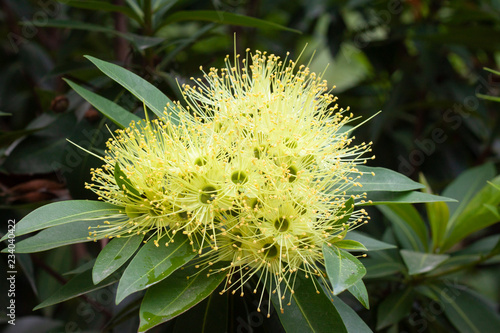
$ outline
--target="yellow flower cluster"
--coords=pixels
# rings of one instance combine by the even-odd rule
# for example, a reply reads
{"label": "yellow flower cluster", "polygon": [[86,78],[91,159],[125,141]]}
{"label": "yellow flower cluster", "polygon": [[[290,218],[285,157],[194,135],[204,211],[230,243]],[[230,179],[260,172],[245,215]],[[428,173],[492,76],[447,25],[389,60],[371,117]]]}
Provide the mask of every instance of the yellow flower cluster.
{"label": "yellow flower cluster", "polygon": [[308,275],[324,276],[321,270],[323,263],[322,246],[343,238],[348,230],[368,219],[364,210],[352,212],[353,203],[362,198],[348,196],[347,191],[354,186],[361,186],[356,179],[360,175],[355,165],[365,163],[370,157],[361,156],[370,150],[370,144],[352,145],[351,128],[344,126],[353,119],[348,109],[339,109],[324,80],[292,61],[257,51],[253,56],[247,49],[245,60],[236,55],[234,65],[226,57],[226,67],[221,70],[212,68],[193,86],[183,85],[186,107],[178,103],[168,107],[176,111],[175,122],[169,114],[163,119],[130,124],[129,128],[119,131],[107,144],[106,162],[102,169],[93,170],[93,184],[86,185],[106,201],[125,208],[123,218],[114,220],[91,231],[90,236],[122,237],[133,234],[149,234],[157,245],[168,244],[176,233],[181,232],[189,237],[194,250],[200,254],[199,267],[206,267],[216,262],[228,262],[223,269],[212,270],[211,274],[223,271],[228,276],[224,290],[243,291],[243,285],[253,276],[284,300],[287,291],[293,293],[294,275],[300,269]]}

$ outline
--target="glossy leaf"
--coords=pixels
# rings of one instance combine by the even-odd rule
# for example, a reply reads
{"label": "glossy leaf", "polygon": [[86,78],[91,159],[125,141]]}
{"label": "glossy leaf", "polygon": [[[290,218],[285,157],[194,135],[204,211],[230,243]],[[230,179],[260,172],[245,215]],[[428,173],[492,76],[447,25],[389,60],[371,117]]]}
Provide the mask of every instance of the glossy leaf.
{"label": "glossy leaf", "polygon": [[43,251],[62,246],[72,244],[91,241],[91,240],[104,238],[104,234],[92,237],[92,239],[89,239],[89,228],[94,228],[103,223],[100,221],[79,221],[70,224],[60,225],[43,230],[35,235],[16,243],[16,253],[30,253]]}
{"label": "glossy leaf", "polygon": [[[16,229],[15,234],[18,236],[50,227],[78,222],[85,220],[90,220],[112,215],[119,213],[120,208],[114,205],[104,202],[84,200],[72,200],[70,201],[61,201],[48,204],[37,209],[29,214],[16,224]],[[1,240],[7,239],[5,235]]]}
{"label": "glossy leaf", "polygon": [[323,246],[323,251],[326,271],[332,286],[334,294],[336,295],[355,284],[357,282],[366,274],[366,270],[363,264],[355,257],[346,251],[332,248],[325,244]]}
{"label": "glossy leaf", "polygon": [[195,20],[200,21],[207,21],[222,24],[269,29],[285,30],[297,33],[301,33],[300,31],[269,21],[267,21],[247,16],[220,11],[198,10],[199,11],[191,10],[189,11],[178,11],[166,18],[163,23],[159,28],[175,22],[186,21],[191,21]]}
{"label": "glossy leaf", "polygon": [[444,239],[449,218],[449,210],[448,205],[444,202],[436,202],[432,203],[426,203],[427,214],[429,221],[431,229],[431,235],[434,249],[437,249],[441,247]]}
{"label": "glossy leaf", "polygon": [[[170,104],[169,112],[173,112],[173,116],[177,117],[176,111],[172,108],[174,103],[157,88],[139,76],[119,66],[96,58],[91,56],[84,56],[97,66],[102,72],[121,85],[130,92],[148,107],[160,118],[165,117],[165,108],[167,108],[167,104]],[[170,120],[175,121],[171,116],[169,116]]]}
{"label": "glossy leaf", "polygon": [[433,289],[440,295],[440,302],[444,309],[444,313],[456,329],[461,333],[476,333],[489,332],[496,327],[500,327],[500,318],[497,312],[493,309],[478,295],[468,290],[448,287],[440,288],[434,285]]}
{"label": "glossy leaf", "polygon": [[405,288],[407,289],[397,291],[390,294],[382,301],[378,307],[377,314],[377,330],[380,330],[398,322],[409,314],[413,303],[414,297],[414,291],[410,288]]}
{"label": "glossy leaf", "polygon": [[96,285],[92,281],[92,274],[91,270],[88,270],[74,277],[70,280],[64,285],[55,293],[33,309],[34,310],[40,309],[54,304],[60,303],[65,301],[90,292],[96,290],[100,289],[114,283],[118,281],[119,277],[117,276],[111,276],[103,281]]}
{"label": "glossy leaf", "polygon": [[90,91],[71,81],[67,79],[64,79],[72,89],[76,91],[80,96],[86,100],[91,104],[105,116],[112,121],[121,128],[127,128],[132,121],[139,122],[141,119],[132,113],[126,110],[117,104],[101,96]]}
{"label": "glossy leaf", "polygon": [[[280,302],[276,293],[271,297],[274,306],[278,313],[279,318],[286,332],[310,332],[325,333],[334,332],[339,333],[344,332],[348,332],[344,323],[338,311],[321,288],[316,288],[310,276],[306,279],[303,272],[299,271],[297,274],[296,287],[290,301],[290,305],[285,306],[282,313],[280,310]],[[289,299],[282,301],[287,303]],[[316,285],[319,282],[315,281]]]}
{"label": "glossy leaf", "polygon": [[345,303],[337,296],[333,296],[332,301],[333,304],[339,313],[344,323],[348,333],[372,333],[372,330],[368,326],[350,306]]}
{"label": "glossy leaf", "polygon": [[453,202],[457,200],[450,198],[442,196],[434,195],[416,191],[393,192],[381,191],[377,191],[368,193],[367,200],[357,203],[357,206],[378,205],[385,204],[398,203],[414,203],[437,202]]}
{"label": "glossy leaf", "polygon": [[343,240],[333,243],[336,247],[346,250],[355,251],[367,251],[366,247],[361,243],[357,241],[343,239]]}
{"label": "glossy leaf", "polygon": [[367,309],[369,309],[369,299],[367,290],[365,285],[363,281],[362,280],[358,280],[355,284],[348,288],[348,290],[363,306]]}
{"label": "glossy leaf", "polygon": [[449,197],[457,200],[457,202],[450,202],[446,204],[449,206],[450,221],[448,228],[461,213],[470,200],[472,199],[479,190],[483,188],[487,181],[491,179],[495,176],[495,169],[493,163],[488,163],[471,169],[464,172],[449,185],[442,193],[443,196]]}
{"label": "glossy leaf", "polygon": [[99,254],[93,267],[92,276],[94,283],[98,283],[110,275],[123,265],[135,252],[142,242],[144,236],[142,235],[134,235],[130,237],[115,238],[110,241]]}
{"label": "glossy leaf", "polygon": [[160,241],[157,247],[153,241],[150,241],[142,247],[125,270],[118,286],[116,298],[116,304],[120,303],[126,296],[149,287],[163,280],[194,257],[196,254],[192,249],[188,239],[185,235],[179,233],[173,238],[174,242],[165,247],[165,241]]}
{"label": "glossy leaf", "polygon": [[233,297],[229,292],[221,295],[215,290],[206,299],[195,306],[187,312],[183,313],[176,319],[173,333],[197,332],[201,333],[222,332],[228,332],[228,297]]}
{"label": "glossy leaf", "polygon": [[357,166],[358,170],[364,174],[358,179],[355,180],[363,185],[359,190],[361,192],[384,191],[391,192],[398,192],[415,190],[423,188],[424,186],[397,172],[384,168],[377,167]]}
{"label": "glossy leaf", "polygon": [[487,205],[495,206],[496,207],[500,205],[500,190],[497,188],[500,184],[500,175],[485,185],[466,205],[461,207],[461,211],[460,215],[451,218],[448,224],[448,229],[446,235],[446,239],[443,245],[443,250],[448,249],[455,244],[472,233],[487,227],[499,221],[498,217]]}
{"label": "glossy leaf", "polygon": [[366,249],[366,251],[376,251],[388,249],[396,248],[396,246],[392,244],[386,243],[370,237],[360,232],[356,231],[349,231],[344,239],[345,240],[354,240],[361,243]]}
{"label": "glossy leaf", "polygon": [[398,240],[404,248],[422,252],[424,252],[428,249],[427,238],[427,229],[424,222],[414,207],[408,204],[403,204],[399,205],[393,205],[379,206],[378,208],[392,224],[395,233]]}
{"label": "glossy leaf", "polygon": [[418,252],[406,250],[400,250],[400,253],[408,269],[409,275],[419,274],[428,272],[432,270],[445,261],[451,256],[448,255],[440,254],[434,254]]}
{"label": "glossy leaf", "polygon": [[200,302],[210,295],[225,278],[226,274],[210,274],[208,277],[206,272],[200,272],[192,267],[188,268],[180,269],[176,271],[166,279],[159,283],[149,288],[144,297],[140,310],[140,321],[139,332],[143,332],[152,328],[177,316],[186,311]]}

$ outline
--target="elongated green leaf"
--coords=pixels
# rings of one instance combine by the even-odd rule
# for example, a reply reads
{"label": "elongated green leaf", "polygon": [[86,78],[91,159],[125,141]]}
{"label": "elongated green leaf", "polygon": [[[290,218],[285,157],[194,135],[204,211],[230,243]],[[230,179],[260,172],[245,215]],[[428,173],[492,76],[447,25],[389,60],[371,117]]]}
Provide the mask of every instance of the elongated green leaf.
{"label": "elongated green leaf", "polygon": [[447,203],[449,207],[450,221],[447,228],[449,228],[453,225],[453,221],[458,217],[468,203],[481,188],[483,188],[487,181],[491,179],[495,176],[495,169],[493,163],[489,163],[470,169],[464,172],[457,178],[443,191],[442,195],[448,197],[458,200],[457,202],[451,202]]}
{"label": "elongated green leaf", "polygon": [[98,67],[102,72],[121,85],[135,96],[146,105],[160,118],[166,117],[165,110],[167,108],[167,104],[170,104],[169,112],[173,112],[174,120],[170,115],[169,117],[171,121],[175,122],[177,115],[174,109],[172,108],[173,104],[171,100],[167,97],[157,88],[137,75],[119,66],[96,58],[91,56],[84,56]]}
{"label": "elongated green leaf", "polygon": [[116,182],[120,189],[122,189],[126,195],[133,199],[140,199],[141,195],[138,191],[133,185],[129,178],[126,175],[121,169],[118,163],[116,163],[114,169],[114,177]]}
{"label": "elongated green leaf", "polygon": [[500,318],[497,312],[489,306],[476,294],[468,290],[455,288],[447,286],[440,287],[434,286],[431,288],[440,295],[440,303],[444,308],[444,312],[446,316],[459,332],[464,333],[478,333],[489,332],[496,327],[500,327]]}
{"label": "elongated green leaf", "polygon": [[365,235],[365,234],[362,233],[357,231],[351,231],[346,234],[345,240],[354,240],[364,245],[366,249],[366,251],[376,251],[388,249],[396,248],[396,246],[392,244],[386,243]]}
{"label": "elongated green leaf", "polygon": [[72,89],[76,91],[77,93],[91,104],[105,116],[112,121],[121,128],[127,128],[132,121],[138,122],[142,119],[113,102],[84,88],[73,82],[67,79],[64,79]]}
{"label": "elongated green leaf", "polygon": [[104,1],[80,0],[57,0],[57,1],[73,7],[81,8],[86,9],[91,9],[100,11],[104,11],[119,12],[124,14],[140,23],[142,22],[142,19],[130,8],[124,6],[114,5],[108,2]]}
{"label": "elongated green leaf", "polygon": [[346,250],[357,251],[367,251],[367,248],[361,243],[357,241],[344,239],[342,240],[334,243],[335,246],[342,249]]}
{"label": "elongated green leaf", "polygon": [[435,268],[440,264],[447,260],[451,256],[442,254],[442,255],[426,253],[412,251],[406,250],[400,250],[400,253],[405,263],[408,268],[408,273],[411,275],[419,274],[431,271]]}
{"label": "elongated green leaf", "polygon": [[408,315],[411,309],[414,297],[414,293],[412,288],[408,288],[406,289],[397,291],[392,293],[386,298],[382,301],[378,308],[377,315],[377,330],[380,330],[391,325],[396,323],[403,318]]}
{"label": "elongated green leaf", "polygon": [[141,243],[144,236],[142,235],[134,235],[130,237],[115,238],[110,241],[99,254],[93,267],[93,272],[92,277],[95,284],[99,283],[118,269],[133,255]]}
{"label": "elongated green leaf", "polygon": [[[16,243],[16,253],[30,253],[43,251],[65,245],[91,241],[91,240],[104,238],[105,234],[94,236],[89,240],[89,228],[94,228],[103,223],[102,221],[80,221],[69,224],[61,225],[46,229],[33,236]],[[1,252],[5,252],[5,248],[4,250]]]}
{"label": "elongated green leaf", "polygon": [[[90,220],[118,214],[120,210],[120,208],[111,204],[97,201],[81,200],[71,200],[51,203],[37,209],[29,214],[16,224],[15,236],[18,236],[50,227],[86,220]],[[0,241],[6,240],[5,235]]]}
{"label": "elongated green leaf", "polygon": [[324,333],[337,332],[335,333],[347,332],[346,326],[343,321],[338,311],[321,288],[316,289],[317,281],[313,282],[310,276],[306,279],[303,272],[299,271],[297,275],[296,287],[290,301],[290,305],[285,307],[281,313],[280,309],[280,300],[276,293],[271,296],[274,307],[277,311],[281,322],[286,332],[309,332]]}
{"label": "elongated green leaf", "polygon": [[500,102],[500,97],[487,95],[477,93],[479,94],[476,94],[477,97],[482,99],[491,101],[496,102]]}
{"label": "elongated green leaf", "polygon": [[140,312],[140,321],[139,332],[144,332],[183,313],[210,295],[225,278],[225,274],[210,274],[208,277],[206,272],[201,272],[195,275],[198,271],[192,267],[189,268],[179,269],[166,279],[148,289],[141,305]]}
{"label": "elongated green leaf", "polygon": [[119,283],[116,298],[116,304],[120,303],[126,296],[149,287],[163,280],[194,257],[196,254],[192,249],[188,239],[185,235],[179,233],[172,239],[175,241],[167,246],[160,241],[157,247],[152,240],[145,244],[133,259],[126,269]]}
{"label": "elongated green leaf", "polygon": [[332,302],[335,307],[339,313],[346,327],[348,333],[372,333],[372,331],[367,325],[351,307],[345,303],[337,296],[333,296]]}
{"label": "elongated green leaf", "polygon": [[159,28],[175,22],[196,20],[199,21],[208,21],[222,24],[269,29],[285,30],[297,33],[302,33],[298,30],[294,29],[269,21],[267,21],[251,17],[227,12],[203,10],[196,11],[192,10],[193,11],[178,11],[168,17]]}
{"label": "elongated green leaf", "polygon": [[427,249],[427,232],[425,224],[423,222],[413,206],[409,205],[387,205],[385,206],[378,206],[379,210],[386,216],[393,226],[394,231],[398,240],[404,248],[411,249],[416,251],[425,252]]}
{"label": "elongated green leaf", "polygon": [[213,291],[206,299],[195,306],[187,312],[182,314],[176,318],[173,333],[199,332],[200,333],[223,332],[228,332],[228,322],[227,318],[229,314],[228,309],[228,297],[232,296],[227,293],[220,295],[218,291],[219,288]]}
{"label": "elongated green leaf", "polygon": [[355,284],[357,282],[366,274],[366,270],[363,264],[355,257],[346,251],[332,248],[325,244],[323,246],[323,251],[326,271],[332,286],[334,294],[336,295]]}
{"label": "elongated green leaf", "polygon": [[451,198],[424,193],[416,191],[394,192],[385,192],[377,191],[368,193],[367,198],[370,201],[362,201],[361,203],[357,203],[356,206],[377,205],[383,204],[398,203],[414,203],[437,202],[453,202],[457,200]]}
{"label": "elongated green leaf", "polygon": [[383,251],[376,251],[371,253],[368,257],[363,260],[363,264],[364,264],[367,270],[367,274],[364,278],[376,278],[388,276],[393,275],[406,269],[401,261],[397,250],[385,250]]}
{"label": "elongated green leaf", "polygon": [[500,176],[498,176],[480,190],[461,210],[461,214],[450,220],[445,240],[442,248],[444,250],[448,249],[458,242],[472,233],[487,227],[499,221],[497,214],[488,207],[492,206],[496,207],[500,205],[500,190],[497,188],[500,184]]}
{"label": "elongated green leaf", "polygon": [[398,192],[415,190],[423,188],[424,186],[397,172],[384,168],[376,167],[358,166],[357,169],[364,174],[358,179],[355,180],[363,185],[359,190],[361,192],[384,191],[391,192]]}
{"label": "elongated green leaf", "polygon": [[348,288],[348,290],[363,306],[367,309],[369,309],[369,302],[368,293],[365,285],[363,281],[362,280],[358,280],[355,284]]}
{"label": "elongated green leaf", "polygon": [[433,246],[434,249],[439,249],[442,245],[446,231],[447,226],[449,218],[449,209],[447,204],[443,202],[435,202],[433,203],[426,203],[427,214],[431,228],[431,231]]}
{"label": "elongated green leaf", "polygon": [[100,289],[109,285],[115,283],[119,280],[119,276],[111,276],[103,281],[96,285],[92,281],[92,274],[91,269],[77,275],[70,280],[64,285],[55,293],[40,304],[36,306],[33,310],[37,310],[48,306],[60,303],[65,301],[96,290]]}

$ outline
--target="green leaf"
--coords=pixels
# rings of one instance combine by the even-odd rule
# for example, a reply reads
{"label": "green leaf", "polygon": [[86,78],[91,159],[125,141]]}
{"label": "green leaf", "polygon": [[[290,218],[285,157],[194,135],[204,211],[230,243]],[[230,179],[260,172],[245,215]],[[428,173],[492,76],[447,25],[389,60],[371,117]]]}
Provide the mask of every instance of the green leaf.
{"label": "green leaf", "polygon": [[64,79],[72,89],[76,91],[80,96],[86,100],[91,104],[105,116],[121,128],[127,128],[132,121],[139,122],[141,119],[132,113],[126,110],[117,104],[101,96],[90,91],[67,79]]}
{"label": "green leaf", "polygon": [[367,309],[369,309],[369,299],[367,290],[365,285],[363,281],[362,280],[358,280],[355,284],[348,288],[348,290],[363,306]]}
{"label": "green leaf", "polygon": [[[120,208],[111,204],[97,201],[81,200],[72,200],[70,201],[61,201],[48,204],[37,209],[29,214],[16,224],[15,236],[18,236],[50,227],[86,220],[90,220],[118,214],[120,210]],[[6,234],[0,241],[6,240],[7,236]]]}
{"label": "green leaf", "polygon": [[429,221],[431,229],[432,241],[434,249],[439,249],[442,245],[446,231],[447,226],[449,218],[449,210],[448,205],[444,202],[436,202],[434,203],[426,203],[427,214]]}
{"label": "green leaf", "polygon": [[483,67],[483,69],[487,71],[496,75],[500,75],[500,72],[492,69],[491,68]]}
{"label": "green leaf", "polygon": [[192,10],[188,11],[178,11],[166,18],[158,29],[175,22],[186,21],[191,21],[195,20],[200,21],[207,21],[222,24],[269,29],[275,29],[289,31],[297,33],[302,33],[298,30],[294,29],[269,21],[267,21],[247,16],[220,11],[198,10],[199,11]]}
{"label": "green leaf", "polygon": [[478,93],[477,95],[476,93],[476,97],[486,100],[496,102],[500,102],[500,97],[492,96]]}
{"label": "green leaf", "polygon": [[338,297],[334,295],[332,302],[335,307],[339,313],[344,323],[348,333],[373,333],[372,331],[353,309]]}
{"label": "green leaf", "polygon": [[347,250],[356,251],[367,251],[367,248],[361,243],[357,241],[344,239],[333,243],[333,245],[339,248]]}
{"label": "green leaf", "polygon": [[140,199],[141,195],[135,187],[133,186],[131,181],[121,169],[118,163],[115,164],[114,173],[114,178],[119,188],[123,190],[126,195],[132,199]]}
{"label": "green leaf", "polygon": [[323,244],[323,251],[326,271],[329,279],[332,285],[334,295],[336,295],[355,284],[358,281],[366,274],[366,270],[362,263],[355,257],[346,251],[337,249],[333,249],[326,244]]}
{"label": "green leaf", "polygon": [[[79,221],[74,223],[56,226],[42,231],[35,235],[16,243],[16,253],[30,253],[43,251],[65,245],[91,241],[91,240],[104,238],[104,234],[92,237],[92,239],[89,238],[89,228],[95,228],[103,222],[101,221]],[[2,252],[5,252],[5,248]]]}
{"label": "green leaf", "polygon": [[86,9],[92,9],[98,11],[104,11],[119,12],[126,15],[139,23],[143,20],[130,8],[124,6],[114,5],[108,2],[104,1],[78,0],[55,0],[69,6]]}
{"label": "green leaf", "polygon": [[381,191],[394,192],[398,192],[409,191],[423,188],[424,186],[397,172],[384,168],[377,167],[357,166],[358,170],[364,174],[355,180],[363,185],[360,189],[354,188],[356,191],[363,192]]}
{"label": "green leaf", "polygon": [[449,222],[445,241],[442,247],[442,251],[448,249],[458,242],[472,233],[487,227],[499,221],[497,214],[490,209],[489,206],[497,207],[500,203],[500,190],[496,187],[500,185],[500,176],[498,176],[481,189],[465,206],[461,206],[460,215],[454,214]]}
{"label": "green leaf", "polygon": [[199,333],[222,332],[228,332],[228,297],[233,296],[228,293],[221,295],[216,291],[214,291],[203,301],[198,304],[188,311],[176,318],[173,333],[199,332]]}
{"label": "green leaf", "polygon": [[396,235],[403,248],[412,249],[416,251],[424,252],[428,249],[427,236],[427,229],[424,222],[414,207],[409,204],[404,204],[396,205],[392,205],[378,206],[378,209],[386,216],[393,226]]}
{"label": "green leaf", "polygon": [[[146,105],[160,118],[166,117],[165,112],[168,103],[170,105],[169,112],[173,112],[173,116],[177,117],[177,113],[173,108],[173,102],[167,97],[156,87],[137,75],[119,66],[96,58],[91,56],[84,56],[97,66],[102,72],[121,85]],[[175,123],[175,119],[169,119]],[[170,114],[167,118],[171,118]]]}
{"label": "green leaf", "polygon": [[82,273],[77,275],[70,280],[64,285],[55,293],[33,309],[33,311],[52,305],[57,304],[76,297],[102,288],[117,282],[119,278],[118,276],[111,276],[106,279],[100,283],[96,285],[92,282],[92,274],[91,270],[87,270]]}
{"label": "green leaf", "polygon": [[375,278],[379,278],[393,275],[400,272],[403,268],[400,263],[392,261],[384,261],[367,258],[363,262],[367,270],[366,279]]}
{"label": "green leaf", "polygon": [[424,193],[416,191],[394,192],[384,192],[378,191],[368,193],[367,198],[370,201],[362,201],[356,204],[358,206],[375,205],[395,203],[414,203],[437,202],[443,201],[446,202],[453,202],[457,200],[451,198]]}
{"label": "green leaf", "polygon": [[440,304],[443,306],[445,315],[460,333],[475,333],[490,332],[495,327],[500,327],[500,318],[497,312],[493,309],[475,293],[464,289],[453,288],[448,286],[441,288],[433,285],[433,290],[440,295]]}
{"label": "green leaf", "polygon": [[[291,296],[290,305],[285,307],[282,311],[277,310],[279,318],[286,332],[307,332],[328,333],[333,332],[338,333],[347,332],[346,326],[336,308],[332,303],[324,292],[322,288],[317,288],[317,281],[311,281],[312,277],[305,278],[305,274],[301,271],[297,272],[296,285],[294,292]],[[271,297],[275,309],[280,309],[280,300],[276,292]]]}
{"label": "green leaf", "polygon": [[418,252],[406,250],[400,250],[400,253],[405,263],[408,268],[409,275],[414,275],[423,273],[428,272],[432,270],[445,261],[451,256],[445,255],[433,254]]}
{"label": "green leaf", "polygon": [[366,249],[366,251],[376,251],[388,249],[396,248],[396,246],[392,244],[386,243],[370,237],[360,232],[356,231],[350,231],[344,239],[345,240],[354,240],[364,245]]}
{"label": "green leaf", "polygon": [[495,176],[495,169],[493,163],[489,163],[470,169],[464,172],[457,178],[443,191],[442,195],[448,197],[458,200],[456,202],[448,203],[449,213],[451,217],[448,226],[449,227],[460,214],[468,203],[481,188],[483,188],[486,182]]}
{"label": "green leaf", "polygon": [[412,288],[406,288],[406,289],[397,291],[390,294],[381,302],[378,308],[377,313],[377,331],[382,329],[398,322],[403,318],[407,316],[410,312],[414,298],[414,293]]}
{"label": "green leaf", "polygon": [[210,295],[224,279],[226,275],[222,273],[216,274],[211,274],[207,276],[206,272],[200,272],[192,267],[181,269],[176,271],[166,279],[148,289],[141,305],[140,312],[140,321],[139,332],[144,332],[183,313]]}
{"label": "green leaf", "polygon": [[178,232],[173,239],[174,243],[170,243],[166,246],[161,243],[157,247],[153,241],[150,241],[142,247],[125,270],[118,286],[116,298],[116,304],[120,303],[126,296],[149,287],[161,281],[167,277],[190,260],[196,255],[189,243],[189,239],[184,235]]}
{"label": "green leaf", "polygon": [[92,277],[95,284],[99,283],[118,269],[133,255],[143,240],[144,235],[135,235],[128,237],[115,238],[110,241],[99,254],[94,264]]}

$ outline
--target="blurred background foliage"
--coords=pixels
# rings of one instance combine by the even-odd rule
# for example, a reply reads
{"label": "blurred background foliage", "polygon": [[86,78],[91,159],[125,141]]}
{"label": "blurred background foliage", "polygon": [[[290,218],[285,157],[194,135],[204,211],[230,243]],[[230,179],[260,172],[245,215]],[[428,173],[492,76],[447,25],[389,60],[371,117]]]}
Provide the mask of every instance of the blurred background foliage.
{"label": "blurred background foliage", "polygon": [[[358,139],[372,141],[376,160],[371,164],[392,169],[418,180],[421,173],[435,193],[441,193],[458,175],[475,166],[488,165],[488,177],[481,168],[460,191],[476,186],[478,192],[486,183],[474,185],[474,180],[491,180],[495,174],[500,153],[498,100],[500,76],[484,68],[498,69],[500,62],[500,1],[358,0],[278,0],[274,1],[236,0],[191,1],[148,0],[83,1],[73,0],[1,0],[0,17],[2,38],[0,52],[0,204],[2,220],[19,219],[35,208],[51,201],[93,197],[83,187],[91,168],[100,165],[98,160],[70,144],[68,139],[93,152],[102,153],[112,125],[61,80],[67,78],[116,102],[132,112],[143,114],[141,103],[97,70],[83,55],[91,55],[126,67],[160,88],[173,100],[181,99],[179,86],[200,74],[199,67],[220,67],[225,54],[242,53],[248,48],[290,57],[310,66],[313,71],[322,73],[339,97],[339,104],[365,119],[380,110],[384,111],[355,132]],[[112,305],[112,301],[89,297],[31,313],[31,309],[68,279],[65,273],[96,256],[102,244],[79,245],[29,256],[21,254],[18,259],[24,273],[19,276],[19,298],[18,320],[26,316],[26,325],[44,325],[45,331],[69,323],[82,330],[98,330],[111,321],[117,332],[135,331],[137,310],[133,302],[119,311],[121,317],[116,320],[115,309],[99,311]],[[373,255],[393,263],[390,276],[372,273],[366,281],[370,297],[371,311],[363,310],[359,303],[349,302],[373,331],[408,332],[463,332],[442,309],[426,319],[425,325],[414,324],[440,290],[432,284],[414,297],[405,287],[425,284],[418,268],[408,275],[408,252],[401,256],[397,250],[385,250]],[[497,256],[498,227],[488,225],[446,250],[449,255],[491,235],[495,236],[468,251],[475,257],[454,268],[448,282],[473,288],[459,294],[462,304],[472,304],[480,297],[483,305],[498,312],[500,286]],[[394,230],[397,219],[389,207],[371,211],[372,221],[360,231],[406,250],[440,255],[438,249],[408,248]],[[253,311],[252,300],[237,299],[231,323],[236,324],[238,315]],[[433,223],[426,211],[440,209],[421,206],[412,209],[421,213],[423,226]],[[273,316],[267,324],[249,328],[255,331],[272,331],[277,319]],[[388,309],[399,307],[406,310],[387,319],[376,318]],[[440,277],[448,275],[440,263],[431,267]],[[396,292],[395,304],[383,303]],[[423,232],[431,239],[434,232],[432,228]],[[406,298],[410,301],[401,306],[397,301]],[[498,201],[491,204],[498,215]],[[181,316],[178,323],[190,323]],[[410,309],[419,315],[412,319]]]}

